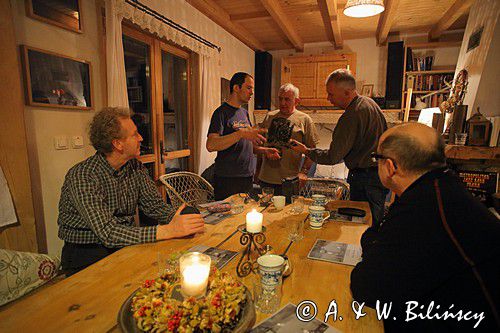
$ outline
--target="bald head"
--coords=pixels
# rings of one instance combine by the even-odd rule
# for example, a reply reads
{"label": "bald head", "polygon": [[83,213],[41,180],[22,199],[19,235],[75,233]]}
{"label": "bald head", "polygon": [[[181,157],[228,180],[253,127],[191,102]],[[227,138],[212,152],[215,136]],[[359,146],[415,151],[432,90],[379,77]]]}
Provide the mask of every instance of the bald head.
{"label": "bald head", "polygon": [[410,173],[422,173],[437,168],[442,167],[446,165],[446,160],[444,150],[445,145],[443,139],[436,130],[423,124],[417,123],[407,123],[402,125],[396,126],[386,131],[380,138],[378,151],[382,154],[396,160],[401,168]]}

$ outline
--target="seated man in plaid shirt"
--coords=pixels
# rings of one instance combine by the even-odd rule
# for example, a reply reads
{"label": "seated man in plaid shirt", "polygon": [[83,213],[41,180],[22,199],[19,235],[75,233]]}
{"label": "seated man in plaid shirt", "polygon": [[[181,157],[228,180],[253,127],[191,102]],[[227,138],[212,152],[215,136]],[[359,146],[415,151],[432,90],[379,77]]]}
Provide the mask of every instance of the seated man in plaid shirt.
{"label": "seated man in plaid shirt", "polygon": [[[204,222],[200,214],[179,215],[184,205],[175,212],[165,203],[143,165],[136,159],[140,154],[140,145],[142,138],[130,117],[131,111],[126,108],[105,108],[96,114],[90,126],[90,141],[97,152],[89,158],[71,168],[66,175],[59,204],[59,236],[64,242],[62,253],[62,267],[68,276],[73,274],[96,262],[122,247],[129,245],[183,237],[204,231]],[[134,218],[137,207],[147,216],[155,219],[160,223],[156,226],[140,227],[134,225]]]}

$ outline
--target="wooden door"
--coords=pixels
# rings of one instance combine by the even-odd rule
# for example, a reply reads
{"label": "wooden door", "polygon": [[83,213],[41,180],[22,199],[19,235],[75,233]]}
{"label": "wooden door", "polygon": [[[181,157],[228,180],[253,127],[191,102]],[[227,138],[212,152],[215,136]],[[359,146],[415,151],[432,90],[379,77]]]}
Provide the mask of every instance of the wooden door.
{"label": "wooden door", "polygon": [[326,99],[327,95],[325,87],[325,82],[327,78],[330,73],[337,69],[343,68],[347,68],[348,64],[347,61],[335,61],[331,62],[318,62],[317,65],[316,87],[316,94],[315,98],[320,99]]}
{"label": "wooden door", "polygon": [[193,169],[192,157],[190,124],[192,120],[190,105],[190,54],[182,49],[173,46],[153,36],[125,25],[123,29],[125,65],[129,103],[134,113],[133,119],[143,139],[140,159],[150,172],[151,176],[156,180],[163,174],[178,171],[189,171]]}

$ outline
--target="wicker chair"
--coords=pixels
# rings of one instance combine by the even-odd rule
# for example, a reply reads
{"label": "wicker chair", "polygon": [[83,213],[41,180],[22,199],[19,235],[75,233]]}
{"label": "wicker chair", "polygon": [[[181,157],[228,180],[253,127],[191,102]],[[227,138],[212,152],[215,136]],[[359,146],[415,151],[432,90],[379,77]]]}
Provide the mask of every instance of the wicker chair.
{"label": "wicker chair", "polygon": [[349,184],[345,181],[340,179],[328,178],[308,178],[304,187],[300,191],[300,195],[309,198],[314,194],[321,194],[325,195],[328,199],[339,200],[349,200],[350,194]]}
{"label": "wicker chair", "polygon": [[198,175],[190,172],[183,172],[176,172],[167,174],[160,176],[160,181],[164,184],[172,205],[175,210],[184,203],[194,206],[214,200],[214,188],[205,179]]}

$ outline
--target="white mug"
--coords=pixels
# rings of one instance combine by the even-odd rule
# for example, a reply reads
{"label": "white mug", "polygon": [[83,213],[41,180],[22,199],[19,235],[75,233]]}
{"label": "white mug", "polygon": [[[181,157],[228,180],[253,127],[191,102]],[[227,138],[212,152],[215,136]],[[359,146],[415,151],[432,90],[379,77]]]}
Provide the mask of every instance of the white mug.
{"label": "white mug", "polygon": [[321,229],[325,220],[329,218],[330,214],[328,211],[326,211],[324,207],[320,206],[310,206],[309,209],[309,217],[310,227],[313,229]]}
{"label": "white mug", "polygon": [[279,285],[281,282],[283,271],[285,267],[285,259],[278,255],[270,254],[266,254],[257,258],[257,262],[259,266],[259,272],[261,276],[261,282],[264,288],[273,288]]}
{"label": "white mug", "polygon": [[286,199],[285,196],[273,196],[272,200],[274,205],[276,209],[276,210],[280,210],[284,208]]}

